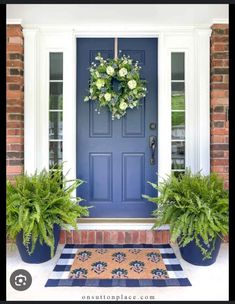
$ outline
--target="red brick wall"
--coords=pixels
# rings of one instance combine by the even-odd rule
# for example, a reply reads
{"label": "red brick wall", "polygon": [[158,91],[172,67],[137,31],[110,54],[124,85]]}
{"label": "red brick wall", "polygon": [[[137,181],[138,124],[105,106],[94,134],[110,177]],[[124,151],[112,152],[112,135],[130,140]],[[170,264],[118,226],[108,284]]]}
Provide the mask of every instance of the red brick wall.
{"label": "red brick wall", "polygon": [[215,24],[212,26],[211,47],[211,171],[219,174],[224,180],[224,185],[227,189],[229,185],[228,177],[229,167],[229,146],[228,141],[229,125],[227,117],[228,101],[228,97],[229,93],[228,89],[229,77],[229,54],[228,50],[229,46],[229,29],[227,24]]}
{"label": "red brick wall", "polygon": [[6,94],[7,100],[7,145],[6,149],[7,157],[7,178],[11,180],[15,176],[22,172],[24,163],[24,100],[23,65],[23,56],[24,52],[23,47],[23,40],[22,27],[19,25],[7,25],[7,63],[6,70],[7,90]]}

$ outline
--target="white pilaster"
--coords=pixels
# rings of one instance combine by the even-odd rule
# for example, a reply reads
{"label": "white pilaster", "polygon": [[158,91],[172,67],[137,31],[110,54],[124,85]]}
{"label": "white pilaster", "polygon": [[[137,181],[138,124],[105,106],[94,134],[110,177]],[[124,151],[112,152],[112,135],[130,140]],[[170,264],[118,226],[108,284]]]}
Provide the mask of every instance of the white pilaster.
{"label": "white pilaster", "polygon": [[[63,118],[64,116],[63,131],[63,152],[64,170],[65,174],[68,170],[69,171],[67,176],[68,180],[75,179],[76,177],[76,131],[77,133],[76,126],[76,39],[74,31],[72,30],[65,34],[64,38],[67,42],[66,43],[66,47],[64,50],[64,85],[63,89],[64,95]],[[74,196],[76,195],[74,191]]]}
{"label": "white pilaster", "polygon": [[195,97],[197,101],[197,110],[198,118],[197,116],[198,136],[198,168],[205,175],[210,173],[210,41],[211,29],[195,29],[195,59],[196,65],[195,65],[197,81],[196,84]]}
{"label": "white pilaster", "polygon": [[158,152],[158,181],[161,181],[164,177],[171,172],[171,98],[170,73],[171,69],[170,64],[170,53],[166,51],[165,33],[159,33],[158,44],[158,142],[157,146]]}

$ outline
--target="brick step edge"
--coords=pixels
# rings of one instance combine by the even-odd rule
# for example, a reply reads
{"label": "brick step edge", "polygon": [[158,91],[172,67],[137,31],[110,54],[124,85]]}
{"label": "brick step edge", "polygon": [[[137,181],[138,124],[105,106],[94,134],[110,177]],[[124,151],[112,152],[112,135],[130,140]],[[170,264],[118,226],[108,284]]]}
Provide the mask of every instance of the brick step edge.
{"label": "brick step edge", "polygon": [[133,243],[136,244],[140,243],[149,244],[156,244],[169,243],[169,230],[152,231],[148,230],[124,230],[126,231],[114,230],[110,231],[104,230],[92,230],[70,231],[61,230],[59,243],[62,244],[68,243],[71,244],[129,244]]}
{"label": "brick step edge", "polygon": [[[155,231],[147,230],[130,230],[120,231],[94,230],[69,231],[61,230],[59,243],[62,244],[123,244],[141,244],[139,243],[148,244],[159,244],[170,243],[170,234],[169,230],[159,230]],[[229,236],[224,236],[222,243],[229,243]]]}

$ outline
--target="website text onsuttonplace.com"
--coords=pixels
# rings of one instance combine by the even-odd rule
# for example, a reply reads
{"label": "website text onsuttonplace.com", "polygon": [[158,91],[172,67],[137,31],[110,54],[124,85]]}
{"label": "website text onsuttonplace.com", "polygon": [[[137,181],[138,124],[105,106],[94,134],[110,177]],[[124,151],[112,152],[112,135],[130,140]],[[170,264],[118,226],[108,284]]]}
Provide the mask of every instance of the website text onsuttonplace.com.
{"label": "website text onsuttonplace.com", "polygon": [[92,295],[82,296],[82,300],[112,300],[116,301],[131,300],[155,300],[155,296],[147,295],[125,295],[121,294],[119,295]]}

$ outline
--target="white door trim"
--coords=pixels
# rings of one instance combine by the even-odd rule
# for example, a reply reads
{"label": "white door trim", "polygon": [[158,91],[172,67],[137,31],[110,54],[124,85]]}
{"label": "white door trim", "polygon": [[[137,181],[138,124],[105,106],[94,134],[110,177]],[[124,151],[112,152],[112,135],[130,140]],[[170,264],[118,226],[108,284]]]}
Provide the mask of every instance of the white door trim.
{"label": "white door trim", "polygon": [[[59,28],[37,26],[33,29],[24,29],[26,57],[25,62],[25,120],[26,124],[25,133],[25,171],[31,173],[37,169],[48,168],[48,115],[49,89],[49,51],[60,51],[64,53],[64,89],[63,98],[64,102],[63,145],[63,159],[65,163],[65,171],[69,170],[68,179],[76,178],[76,38],[81,37],[153,37],[158,38],[158,149],[159,181],[171,172],[171,124],[170,61],[170,53],[176,51],[184,51],[186,60],[186,137],[187,146],[186,151],[186,165],[191,167],[194,172],[201,170],[206,174],[210,171],[210,148],[209,127],[210,123],[209,108],[209,57],[210,51],[209,46],[211,30],[209,28],[181,27],[160,27],[155,29],[143,30],[124,29],[117,25],[108,30],[92,27],[85,29],[70,27]],[[30,34],[33,30],[36,34]],[[118,32],[118,28],[123,29]]]}

